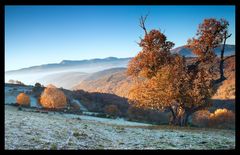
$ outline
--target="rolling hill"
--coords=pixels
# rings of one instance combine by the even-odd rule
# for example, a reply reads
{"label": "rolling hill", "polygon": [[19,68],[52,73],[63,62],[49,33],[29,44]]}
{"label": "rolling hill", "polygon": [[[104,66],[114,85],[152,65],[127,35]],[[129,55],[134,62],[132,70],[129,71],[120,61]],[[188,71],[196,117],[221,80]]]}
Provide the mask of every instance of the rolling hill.
{"label": "rolling hill", "polygon": [[[48,84],[53,81],[57,83],[61,82],[61,86],[64,86],[65,88],[69,88],[73,85],[68,85],[69,81],[73,81],[76,85],[77,84],[81,81],[82,77],[81,73],[89,74],[103,70],[112,68],[117,67],[126,67],[128,63],[128,61],[132,58],[121,58],[110,57],[102,59],[78,60],[74,61],[70,60],[64,60],[59,63],[51,64],[46,64],[38,66],[34,66],[17,70],[7,71],[5,73],[5,82],[8,82],[10,79],[22,81],[23,83],[32,85],[36,82],[38,82]],[[79,76],[79,80],[78,82],[78,78]]]}
{"label": "rolling hill", "polygon": [[[93,77],[99,77],[97,78],[87,78],[84,80],[79,84],[74,87],[75,90],[82,89],[86,91],[93,92],[101,92],[106,93],[115,94],[122,97],[128,97],[129,91],[133,83],[131,79],[131,78],[126,75],[126,69],[122,69],[120,70],[116,70],[116,72],[115,72],[108,70],[101,71],[96,73],[92,74]],[[225,65],[225,69],[224,71],[227,78],[218,89],[217,93],[213,96],[213,99],[235,99],[235,57],[231,57],[226,61]]]}
{"label": "rolling hill", "polygon": [[75,90],[82,89],[86,91],[93,92],[101,92],[106,93],[115,94],[122,97],[127,97],[130,87],[132,83],[132,79],[125,74],[126,68],[113,68],[115,69],[111,69],[98,72],[93,74],[84,80],[79,84],[72,88]]}
{"label": "rolling hill", "polygon": [[88,73],[78,72],[66,72],[64,73],[57,73],[44,76],[43,77],[36,80],[35,82],[39,82],[44,85],[52,84],[58,87],[62,87],[66,89],[70,89],[77,84],[81,82],[85,78],[89,75]]}

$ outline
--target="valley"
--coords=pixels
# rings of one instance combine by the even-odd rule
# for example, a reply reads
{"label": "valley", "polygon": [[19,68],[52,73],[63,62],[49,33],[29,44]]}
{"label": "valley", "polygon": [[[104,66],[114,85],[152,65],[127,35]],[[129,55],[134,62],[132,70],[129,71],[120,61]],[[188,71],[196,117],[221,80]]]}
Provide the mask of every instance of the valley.
{"label": "valley", "polygon": [[233,151],[237,149],[236,137],[238,132],[236,124],[237,112],[236,73],[237,69],[236,58],[237,53],[236,44],[236,5],[198,5],[194,6],[184,5],[104,5],[53,5],[49,6],[35,5],[6,5],[2,7],[4,14],[4,82],[3,114],[4,124],[4,142],[2,146],[6,150],[205,150],[228,150]]}

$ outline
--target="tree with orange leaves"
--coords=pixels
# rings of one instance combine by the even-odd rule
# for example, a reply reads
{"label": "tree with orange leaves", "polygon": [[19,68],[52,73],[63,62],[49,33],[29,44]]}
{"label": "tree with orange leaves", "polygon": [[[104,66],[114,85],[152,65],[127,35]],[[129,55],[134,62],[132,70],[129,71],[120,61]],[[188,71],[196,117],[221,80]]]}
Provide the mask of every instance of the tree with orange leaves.
{"label": "tree with orange leaves", "polygon": [[143,39],[141,38],[139,45],[142,49],[142,51],[129,62],[127,71],[128,75],[141,76],[145,78],[150,78],[156,75],[157,71],[165,64],[167,64],[170,60],[170,49],[174,46],[173,42],[167,40],[167,38],[164,34],[157,30],[152,30],[148,33],[145,26],[145,22],[147,15],[145,18],[141,17],[140,22],[140,27],[144,28],[145,34],[145,35]]}
{"label": "tree with orange leaves", "polygon": [[29,106],[30,104],[30,100],[29,96],[24,93],[20,93],[17,97],[16,100],[17,104],[24,106]]}
{"label": "tree with orange leaves", "polygon": [[40,100],[40,104],[45,108],[51,108],[56,109],[65,108],[67,103],[67,101],[66,97],[63,92],[54,86],[52,85],[48,85],[44,90],[42,94],[41,95]]}
{"label": "tree with orange leaves", "polygon": [[193,53],[197,55],[198,56],[198,60],[196,64],[209,62],[212,63],[212,61],[216,60],[216,55],[214,52],[214,48],[218,47],[222,42],[223,44],[221,51],[221,54],[219,68],[220,75],[219,79],[215,80],[216,85],[217,84],[225,80],[226,79],[224,75],[223,66],[224,60],[225,62],[224,56],[224,52],[226,40],[230,37],[231,37],[231,34],[228,34],[228,28],[229,24],[225,19],[221,19],[219,20],[212,18],[208,18],[210,19],[204,19],[203,23],[200,24],[196,35],[197,37],[198,38],[193,38],[188,40],[188,43],[186,47],[191,49]]}
{"label": "tree with orange leaves", "polygon": [[170,63],[165,65],[160,69],[158,71],[156,75],[150,79],[143,82],[141,81],[137,84],[133,86],[130,92],[129,98],[131,103],[138,107],[154,109],[163,110],[168,110],[172,113],[171,124],[178,125],[182,126],[187,125],[189,116],[190,116],[195,112],[206,107],[210,106],[209,98],[212,96],[213,92],[211,80],[213,77],[206,70],[202,68],[195,72],[189,73],[189,71],[184,58],[178,55],[173,55],[173,59]]}
{"label": "tree with orange leaves", "polygon": [[[166,36],[159,31],[153,30],[148,33],[144,25],[146,18],[140,18],[140,25],[143,29],[145,33],[145,36],[139,44],[142,49],[142,51],[135,57],[130,62],[128,66],[128,74],[137,78],[141,77],[145,80],[137,80],[136,84],[132,88],[129,95],[130,102],[138,107],[164,110],[168,110],[172,113],[171,123],[173,124],[182,126],[187,125],[189,116],[195,112],[204,109],[210,105],[210,99],[214,92],[213,86],[214,86],[214,74],[210,69],[215,57],[215,55],[212,50],[222,41],[221,36],[222,31],[220,28],[216,28],[217,30],[210,28],[214,33],[213,35],[207,34],[208,39],[206,44],[210,44],[206,47],[207,51],[204,51],[205,47],[203,46],[195,47],[192,43],[193,52],[197,54],[199,60],[193,64],[187,65],[185,58],[177,54],[171,54],[170,50],[174,44],[170,41],[166,41]],[[204,34],[208,32],[207,28],[200,26],[199,34]],[[203,38],[200,42],[204,41]]]}

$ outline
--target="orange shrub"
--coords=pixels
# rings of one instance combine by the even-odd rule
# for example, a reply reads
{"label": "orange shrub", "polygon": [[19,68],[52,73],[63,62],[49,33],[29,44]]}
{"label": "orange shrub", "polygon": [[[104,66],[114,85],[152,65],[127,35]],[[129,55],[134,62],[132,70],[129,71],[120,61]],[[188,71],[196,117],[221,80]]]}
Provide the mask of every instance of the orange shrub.
{"label": "orange shrub", "polygon": [[66,107],[67,103],[67,101],[66,97],[63,92],[64,91],[59,90],[59,89],[52,85],[50,85],[46,87],[41,95],[40,100],[40,104],[45,108],[54,108],[58,109]]}
{"label": "orange shrub", "polygon": [[221,128],[235,128],[235,113],[230,110],[228,110],[224,108],[225,109],[218,109],[211,113],[207,110],[202,110],[195,113],[194,114],[192,118],[192,123],[195,125],[202,127],[206,127]]}
{"label": "orange shrub", "polygon": [[30,104],[30,100],[29,96],[24,93],[20,93],[17,97],[16,100],[17,104],[25,106],[29,106]]}
{"label": "orange shrub", "polygon": [[219,109],[215,110],[215,112],[210,115],[210,119],[211,121],[210,126],[215,126],[219,128],[234,128],[235,126],[235,113],[230,110],[228,110],[224,108],[225,109]]}
{"label": "orange shrub", "polygon": [[198,126],[201,127],[208,127],[210,122],[209,119],[209,118],[211,114],[208,110],[201,110],[199,111],[198,111],[193,114],[192,121],[193,124]]}

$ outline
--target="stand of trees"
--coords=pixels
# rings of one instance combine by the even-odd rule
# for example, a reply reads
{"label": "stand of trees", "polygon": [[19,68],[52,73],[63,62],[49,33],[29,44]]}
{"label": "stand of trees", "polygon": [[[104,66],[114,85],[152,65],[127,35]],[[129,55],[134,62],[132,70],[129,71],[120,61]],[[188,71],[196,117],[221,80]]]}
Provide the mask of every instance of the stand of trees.
{"label": "stand of trees", "polygon": [[[127,74],[137,79],[129,94],[129,102],[137,107],[171,111],[172,116],[170,123],[176,125],[184,126],[188,124],[188,119],[194,112],[205,109],[211,105],[210,99],[216,91],[216,86],[226,79],[223,71],[224,51],[226,40],[232,35],[229,35],[227,30],[229,23],[223,19],[217,20],[212,18],[206,19],[200,24],[195,38],[189,39],[186,47],[191,49],[197,56],[197,60],[188,65],[186,62],[185,57],[175,54],[171,54],[170,50],[174,46],[173,42],[167,40],[167,37],[159,30],[154,29],[148,32],[145,26],[145,23],[147,16],[140,18],[140,27],[144,30],[145,34],[144,38],[141,38],[139,45],[142,49],[129,63]],[[220,77],[216,78],[217,74],[216,69],[217,56],[214,52],[214,48],[221,44],[222,42],[223,46],[221,53],[221,58],[218,70],[220,74]]]}
{"label": "stand of trees", "polygon": [[22,85],[26,85],[24,83],[18,80],[14,80],[10,79],[8,82],[8,83]]}

